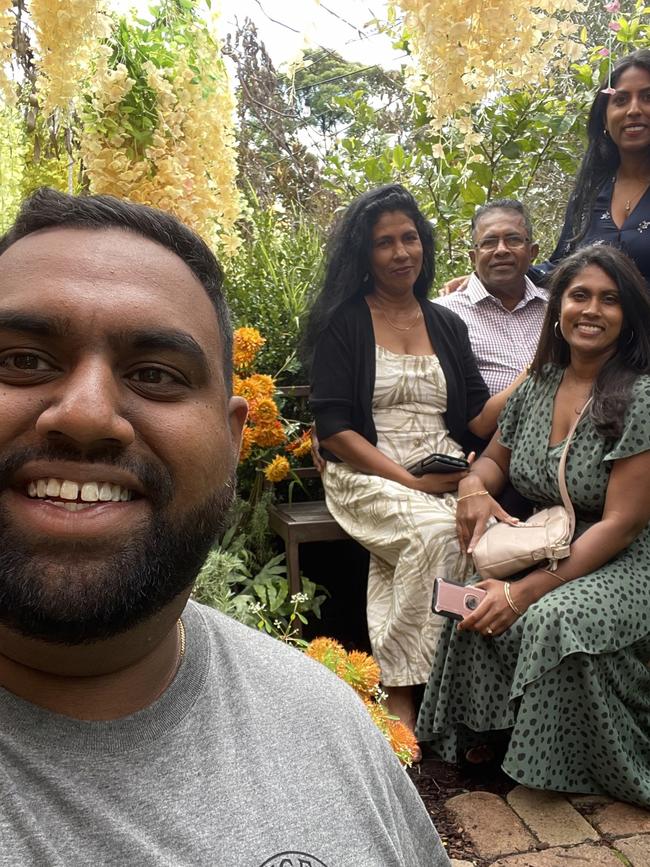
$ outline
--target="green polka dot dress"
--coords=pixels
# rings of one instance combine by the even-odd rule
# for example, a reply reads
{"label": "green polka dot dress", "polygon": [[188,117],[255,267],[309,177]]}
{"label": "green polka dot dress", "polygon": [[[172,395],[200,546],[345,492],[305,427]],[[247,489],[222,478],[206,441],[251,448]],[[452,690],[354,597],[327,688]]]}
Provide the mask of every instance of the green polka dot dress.
{"label": "green polka dot dress", "polygon": [[[646,527],[630,546],[598,570],[551,591],[531,607],[504,635],[490,639],[474,632],[457,632],[450,620],[436,654],[419,717],[417,734],[449,762],[457,759],[459,726],[478,732],[509,730],[511,734],[503,768],[514,780],[529,787],[569,792],[603,793],[650,808],[650,671],[646,664],[650,659],[650,527]],[[514,487],[542,508],[561,502],[556,474],[563,445],[548,447],[554,399],[563,371],[551,366],[541,378],[530,377],[510,399],[500,419],[501,442],[512,450],[510,474]],[[601,517],[612,461],[650,450],[650,376],[639,376],[619,440],[599,437],[589,417],[580,422],[569,452],[566,471],[568,490],[576,510],[578,535]]]}

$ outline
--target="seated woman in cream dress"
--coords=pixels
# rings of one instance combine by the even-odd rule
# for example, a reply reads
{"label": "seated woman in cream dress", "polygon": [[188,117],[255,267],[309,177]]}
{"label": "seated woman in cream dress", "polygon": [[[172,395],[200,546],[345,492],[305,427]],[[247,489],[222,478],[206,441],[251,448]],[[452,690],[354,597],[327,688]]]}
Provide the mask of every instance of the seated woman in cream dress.
{"label": "seated woman in cream dress", "polygon": [[[350,205],[330,237],[323,285],[310,314],[305,342],[310,358],[311,402],[325,465],[323,480],[328,508],[341,526],[371,552],[367,606],[368,626],[373,652],[379,664],[390,710],[414,728],[413,685],[426,683],[443,622],[430,611],[435,576],[464,580],[469,565],[457,542],[455,517],[457,486],[466,473],[429,474],[416,479],[405,467],[433,452],[462,457],[471,436],[489,437],[496,427],[498,415],[519,379],[507,390],[491,398],[477,368],[463,321],[454,313],[427,300],[434,273],[433,231],[409,192],[396,184],[365,193]],[[501,510],[501,520],[513,520]]]}

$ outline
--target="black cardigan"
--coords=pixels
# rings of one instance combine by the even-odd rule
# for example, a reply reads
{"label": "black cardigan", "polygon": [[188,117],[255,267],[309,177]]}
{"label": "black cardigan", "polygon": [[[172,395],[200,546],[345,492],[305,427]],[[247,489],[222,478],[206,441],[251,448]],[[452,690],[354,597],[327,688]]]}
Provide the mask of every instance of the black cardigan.
{"label": "black cardigan", "polygon": [[[318,437],[322,440],[346,430],[354,430],[375,446],[378,441],[372,413],[372,403],[375,381],[375,340],[371,314],[364,296],[347,302],[339,309],[327,328],[318,339],[312,363],[310,404],[315,418]],[[466,325],[456,314],[446,308],[423,299],[420,303],[431,343],[439,360],[447,385],[447,410],[443,417],[451,437],[468,451],[477,442],[467,427],[468,422],[479,414],[490,395],[477,367],[471,348]],[[334,455],[323,449],[323,456],[329,460],[339,461]]]}

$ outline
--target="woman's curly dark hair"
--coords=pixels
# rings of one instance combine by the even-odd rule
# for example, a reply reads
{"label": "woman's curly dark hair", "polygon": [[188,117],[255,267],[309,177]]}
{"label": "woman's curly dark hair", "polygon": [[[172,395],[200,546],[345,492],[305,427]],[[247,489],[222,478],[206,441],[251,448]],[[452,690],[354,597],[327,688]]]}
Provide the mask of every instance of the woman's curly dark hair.
{"label": "woman's curly dark hair", "polygon": [[431,288],[434,277],[434,237],[432,227],[420,210],[412,194],[399,184],[390,184],[364,193],[352,202],[333,226],[327,243],[323,273],[318,293],[308,315],[302,345],[303,360],[308,368],[318,338],[342,304],[352,298],[368,294],[374,287],[370,266],[373,228],[384,213],[403,212],[415,224],[423,250],[423,265],[414,285],[414,295],[419,298],[426,298]]}
{"label": "woman's curly dark hair", "polygon": [[[606,131],[606,113],[610,95],[604,92],[610,82],[607,78],[600,82],[597,93],[591,107],[587,125],[588,142],[587,149],[579,169],[571,199],[573,210],[572,237],[569,242],[569,252],[575,250],[586,233],[590,222],[594,204],[600,189],[607,180],[615,175],[620,163],[619,149]],[[650,49],[641,49],[623,57],[615,65],[611,75],[611,86],[615,87],[622,74],[629,69],[636,67],[643,69],[650,74]]]}
{"label": "woman's curly dark hair", "polygon": [[596,266],[606,273],[618,288],[623,320],[616,353],[603,365],[594,383],[592,404],[590,414],[598,431],[602,436],[614,438],[620,436],[634,381],[638,375],[650,373],[650,290],[633,261],[622,252],[607,245],[597,244],[582,248],[562,261],[552,274],[549,290],[550,297],[537,351],[530,370],[536,375],[543,376],[545,365],[551,363],[565,368],[570,362],[570,346],[555,326],[560,317],[562,298],[567,287],[582,270],[589,266]]}

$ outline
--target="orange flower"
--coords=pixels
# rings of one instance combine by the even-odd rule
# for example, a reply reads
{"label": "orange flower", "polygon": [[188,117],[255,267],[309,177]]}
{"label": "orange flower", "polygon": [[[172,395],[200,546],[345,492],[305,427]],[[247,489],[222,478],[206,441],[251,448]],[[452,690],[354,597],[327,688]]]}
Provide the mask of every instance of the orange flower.
{"label": "orange flower", "polygon": [[252,422],[262,427],[267,427],[274,423],[278,417],[278,408],[275,402],[270,398],[265,397],[260,399],[252,400],[249,406],[249,415]]}
{"label": "orange flower", "polygon": [[275,385],[274,380],[270,376],[263,374],[254,374],[246,378],[239,377],[235,374],[233,378],[233,393],[237,396],[243,397],[250,402],[264,398],[272,398],[275,391]]}
{"label": "orange flower", "polygon": [[243,327],[235,330],[233,337],[233,363],[236,369],[240,370],[249,368],[255,359],[259,351],[266,342],[257,329],[248,327]]}
{"label": "orange flower", "polygon": [[341,644],[333,639],[325,637],[318,637],[310,642],[305,651],[306,655],[328,667],[331,671],[336,672],[340,663],[345,659],[347,655],[345,650]]}
{"label": "orange flower", "polygon": [[264,398],[272,398],[275,392],[275,381],[270,375],[255,373],[248,378],[249,383],[259,397]]}
{"label": "orange flower", "polygon": [[264,473],[266,480],[275,483],[281,481],[286,478],[290,471],[290,465],[288,460],[283,456],[278,455],[268,464],[264,467]]}
{"label": "orange flower", "polygon": [[337,674],[357,691],[362,697],[370,696],[379,684],[380,674],[380,669],[373,657],[365,653],[357,651],[351,651],[337,670]]}
{"label": "orange flower", "polygon": [[240,463],[244,462],[250,455],[254,442],[254,434],[252,429],[249,425],[245,425],[243,432],[239,458]]}
{"label": "orange flower", "polygon": [[268,426],[256,426],[254,429],[254,438],[256,444],[264,448],[276,446],[283,444],[286,440],[286,436],[280,422],[276,421]]}
{"label": "orange flower", "polygon": [[390,719],[388,722],[388,729],[387,736],[391,747],[400,760],[406,764],[411,764],[413,759],[414,754],[417,749],[417,740],[413,732],[405,724],[398,720]]}
{"label": "orange flower", "polygon": [[307,429],[301,436],[289,443],[286,447],[286,451],[291,452],[297,459],[301,459],[310,453],[312,445],[311,429]]}

